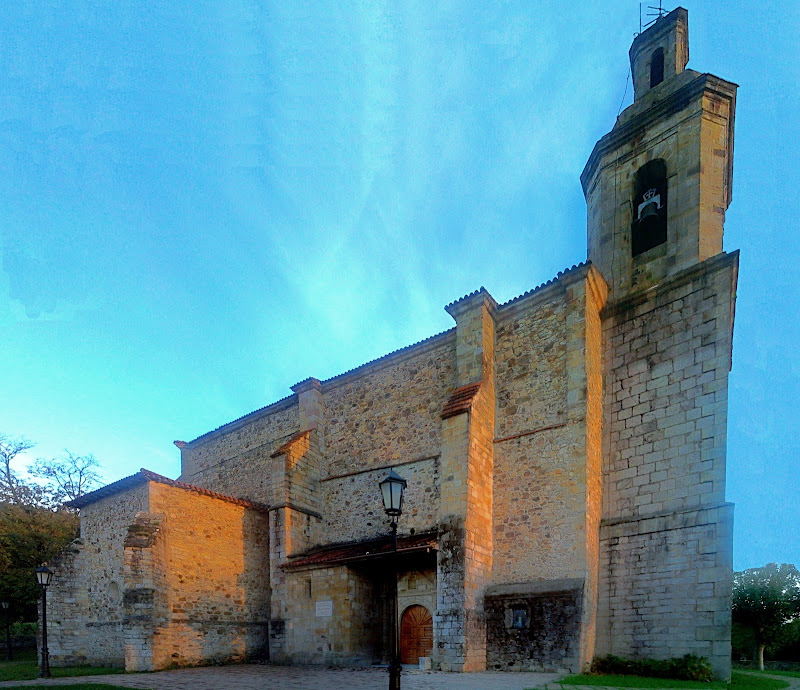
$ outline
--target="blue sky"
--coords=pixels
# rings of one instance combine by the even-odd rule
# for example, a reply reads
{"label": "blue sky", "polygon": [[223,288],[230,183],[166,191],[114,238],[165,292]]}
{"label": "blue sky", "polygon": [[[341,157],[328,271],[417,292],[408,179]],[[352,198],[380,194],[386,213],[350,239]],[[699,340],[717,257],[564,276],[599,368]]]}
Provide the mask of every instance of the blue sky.
{"label": "blue sky", "polygon": [[[0,10],[0,253],[0,431],[38,441],[28,460],[69,450],[96,455],[109,482],[143,466],[174,477],[180,470],[173,439],[190,439],[287,394],[290,385],[311,375],[323,379],[452,326],[442,306],[483,284],[501,302],[517,295],[585,258],[585,206],[578,178],[596,140],[611,128],[620,106],[631,102],[627,52],[638,25],[638,2],[395,3],[113,2],[5,2]],[[729,415],[728,498],[736,503],[735,568],[775,561],[800,563],[797,404],[800,394],[800,290],[793,271],[800,248],[796,162],[800,157],[800,69],[795,58],[800,11],[796,3],[688,2],[692,68],[739,83],[733,201],[727,217],[725,249],[742,249]]]}

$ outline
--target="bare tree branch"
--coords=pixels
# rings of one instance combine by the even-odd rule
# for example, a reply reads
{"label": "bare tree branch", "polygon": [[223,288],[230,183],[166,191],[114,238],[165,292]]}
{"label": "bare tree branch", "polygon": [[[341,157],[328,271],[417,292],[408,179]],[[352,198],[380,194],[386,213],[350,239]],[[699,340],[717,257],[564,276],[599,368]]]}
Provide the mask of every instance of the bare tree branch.
{"label": "bare tree branch", "polygon": [[65,449],[65,456],[61,458],[48,459],[40,458],[28,468],[29,473],[39,478],[47,480],[53,486],[52,501],[57,504],[69,500],[73,500],[90,491],[100,483],[100,476],[96,470],[100,465],[92,454],[84,455],[77,455]]}
{"label": "bare tree branch", "polygon": [[0,434],[0,473],[0,499],[18,505],[28,505],[32,497],[30,487],[17,477],[11,466],[12,461],[20,454],[34,447],[34,443],[22,437],[12,437],[4,434]]}

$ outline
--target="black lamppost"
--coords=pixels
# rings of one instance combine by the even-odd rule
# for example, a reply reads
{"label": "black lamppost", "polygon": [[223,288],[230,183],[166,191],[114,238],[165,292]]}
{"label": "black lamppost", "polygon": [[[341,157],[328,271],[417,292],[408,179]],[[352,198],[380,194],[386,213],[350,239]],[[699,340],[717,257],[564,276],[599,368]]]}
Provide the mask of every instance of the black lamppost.
{"label": "black lamppost", "polygon": [[36,569],[36,576],[42,592],[42,637],[41,660],[41,668],[40,677],[45,678],[51,677],[49,662],[49,653],[47,639],[46,591],[52,580],[53,572],[45,566]]}
{"label": "black lamppost", "polygon": [[9,611],[10,603],[7,601],[1,601],[0,605],[4,611],[5,615],[6,642],[7,650],[7,661],[13,661],[13,653],[10,634],[10,617]]}
{"label": "black lamppost", "polygon": [[389,475],[379,483],[385,511],[391,521],[391,531],[395,556],[392,569],[393,593],[391,637],[392,656],[389,668],[390,681],[389,690],[400,690],[401,665],[399,655],[398,610],[397,581],[397,565],[396,561],[397,543],[397,520],[402,513],[402,507],[404,491],[407,485],[407,481],[403,479],[391,469]]}

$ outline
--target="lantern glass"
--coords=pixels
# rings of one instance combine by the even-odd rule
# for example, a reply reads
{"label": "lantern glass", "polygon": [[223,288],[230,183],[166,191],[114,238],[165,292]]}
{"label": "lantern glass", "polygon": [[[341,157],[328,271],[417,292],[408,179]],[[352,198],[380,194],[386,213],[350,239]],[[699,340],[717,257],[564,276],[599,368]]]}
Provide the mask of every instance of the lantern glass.
{"label": "lantern glass", "polygon": [[391,470],[388,476],[379,483],[381,490],[385,513],[391,516],[399,516],[402,512],[403,494],[408,482]]}
{"label": "lantern glass", "polygon": [[40,586],[45,587],[49,586],[52,580],[53,572],[48,568],[43,566],[36,569],[36,574],[37,580]]}
{"label": "lantern glass", "polygon": [[1,605],[3,609],[8,609],[9,607],[9,602],[7,601],[3,601],[1,602],[0,603],[0,607]]}

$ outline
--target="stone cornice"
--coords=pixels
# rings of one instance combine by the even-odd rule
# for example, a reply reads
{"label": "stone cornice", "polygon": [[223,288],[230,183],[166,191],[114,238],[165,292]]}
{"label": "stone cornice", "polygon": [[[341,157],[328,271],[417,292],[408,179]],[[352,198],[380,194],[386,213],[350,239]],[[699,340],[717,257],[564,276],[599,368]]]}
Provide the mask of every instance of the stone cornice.
{"label": "stone cornice", "polygon": [[485,306],[494,319],[498,309],[498,304],[491,295],[484,287],[480,287],[479,289],[445,306],[445,310],[456,320],[464,313],[480,306]]}
{"label": "stone cornice", "polygon": [[308,391],[314,390],[319,391],[321,390],[321,384],[319,380],[313,377],[309,377],[291,387],[291,390],[295,393],[299,395]]}
{"label": "stone cornice", "polygon": [[600,315],[603,320],[609,319],[625,313],[646,302],[656,299],[666,293],[694,280],[703,275],[715,272],[729,266],[733,266],[735,271],[738,266],[739,250],[728,253],[723,252],[669,277],[662,282],[648,289],[606,304]]}
{"label": "stone cornice", "polygon": [[[732,103],[728,145],[730,162],[732,166],[733,128],[733,115],[735,108],[735,97],[737,85],[710,74],[699,74],[691,70],[686,70],[672,79],[676,88],[651,104],[645,99],[632,105],[619,117],[614,129],[599,140],[595,146],[580,177],[583,190],[586,196],[603,156],[638,136],[657,121],[662,120],[686,108],[706,92],[729,99]],[[658,91],[652,91],[653,98],[658,95]],[[628,110],[631,114],[626,116]]]}

